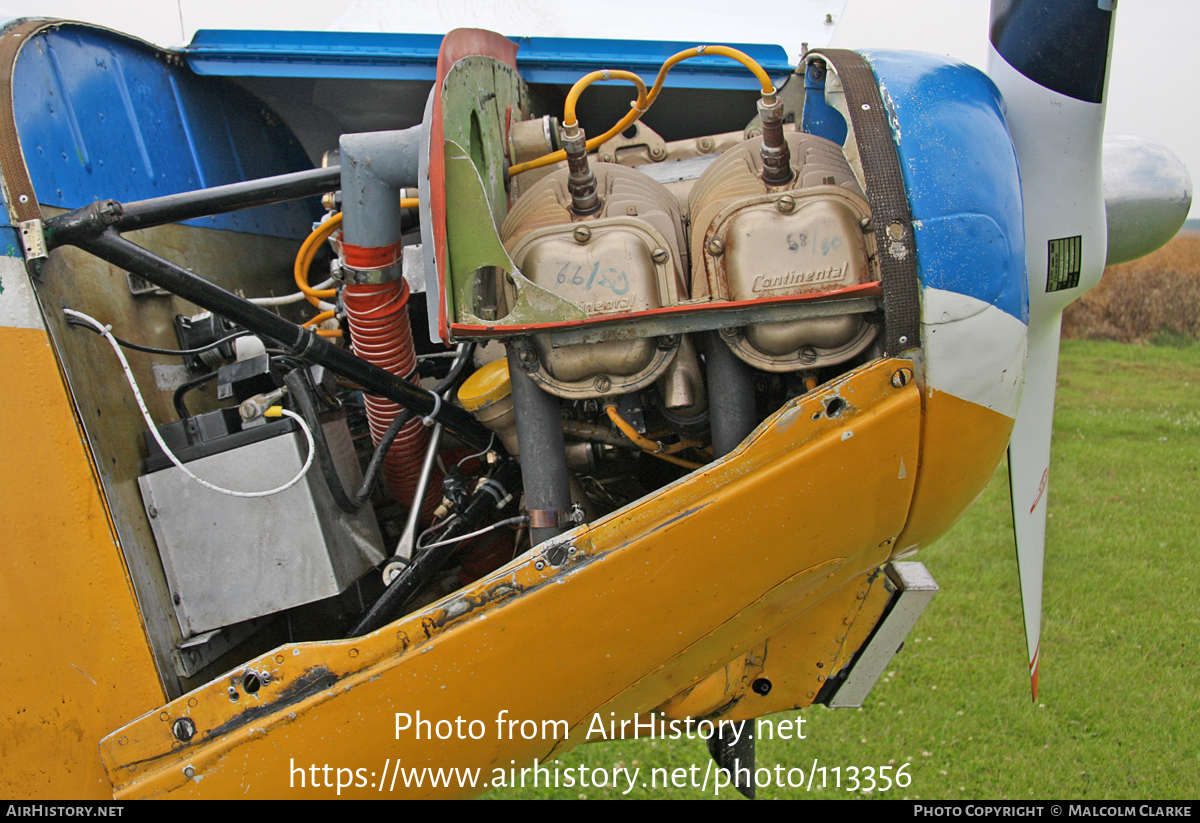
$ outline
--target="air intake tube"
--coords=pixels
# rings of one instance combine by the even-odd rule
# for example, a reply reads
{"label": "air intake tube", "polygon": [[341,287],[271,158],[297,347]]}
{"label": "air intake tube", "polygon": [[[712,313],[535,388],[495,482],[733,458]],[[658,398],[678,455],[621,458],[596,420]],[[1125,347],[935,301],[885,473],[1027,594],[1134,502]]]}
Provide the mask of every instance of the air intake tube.
{"label": "air intake tube", "polygon": [[[407,130],[343,135],[340,141],[343,224],[341,250],[346,285],[343,294],[353,347],[360,357],[396,375],[415,382],[417,362],[408,311],[409,287],[401,275],[400,188],[414,186],[418,177],[418,151],[422,133],[419,126]],[[429,441],[429,431],[417,417],[402,427],[390,449],[382,470],[392,496],[403,505],[412,505],[423,455]],[[401,410],[398,405],[380,396],[366,395],[366,407],[372,439],[377,446],[391,422]],[[431,477],[422,506],[422,520],[428,519],[441,498],[441,477]]]}

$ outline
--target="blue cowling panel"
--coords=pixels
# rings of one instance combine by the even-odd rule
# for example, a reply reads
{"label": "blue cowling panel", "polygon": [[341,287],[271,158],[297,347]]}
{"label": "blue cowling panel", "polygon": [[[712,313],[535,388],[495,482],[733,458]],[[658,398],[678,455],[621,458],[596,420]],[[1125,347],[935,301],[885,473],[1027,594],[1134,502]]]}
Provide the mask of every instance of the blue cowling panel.
{"label": "blue cowling panel", "polygon": [[975,297],[1028,323],[1028,290],[1025,269],[1024,217],[1017,160],[1003,115],[1001,97],[990,79],[976,69],[948,58],[923,53],[878,51],[863,53],[875,72],[892,125],[913,214],[921,285]]}
{"label": "blue cowling panel", "polygon": [[[311,168],[311,164],[295,137],[259,102],[226,80],[197,77],[176,58],[137,41],[87,26],[67,24],[40,34],[22,48],[14,72],[14,112],[25,158],[38,200],[49,207],[76,208],[104,198],[127,202]],[[320,209],[315,198],[310,202],[292,202],[189,221],[191,225],[291,238],[306,237]]]}

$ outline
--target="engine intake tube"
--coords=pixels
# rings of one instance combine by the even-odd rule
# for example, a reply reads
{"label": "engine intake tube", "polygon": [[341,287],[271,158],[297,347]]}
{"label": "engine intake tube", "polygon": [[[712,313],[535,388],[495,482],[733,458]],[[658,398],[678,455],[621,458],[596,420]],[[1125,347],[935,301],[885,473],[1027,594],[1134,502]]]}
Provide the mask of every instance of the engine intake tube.
{"label": "engine intake tube", "polygon": [[[365,360],[411,382],[415,382],[417,362],[408,310],[409,286],[402,278],[381,284],[350,284],[345,287],[343,294],[349,328],[356,353]],[[421,505],[421,521],[428,521],[442,497],[442,477],[436,470],[430,478],[424,501],[415,504],[413,499],[424,454],[429,442],[429,432],[420,419],[413,417],[397,434],[384,461],[382,473],[389,490],[395,500],[404,506]],[[390,423],[402,410],[398,404],[377,395],[365,394],[365,400],[370,432],[376,447],[382,441]]]}

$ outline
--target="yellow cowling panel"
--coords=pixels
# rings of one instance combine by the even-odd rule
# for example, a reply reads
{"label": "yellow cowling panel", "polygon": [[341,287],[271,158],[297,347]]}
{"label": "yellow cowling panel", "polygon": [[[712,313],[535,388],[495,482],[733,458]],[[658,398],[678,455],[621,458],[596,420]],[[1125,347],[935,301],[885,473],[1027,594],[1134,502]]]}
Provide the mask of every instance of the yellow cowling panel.
{"label": "yellow cowling panel", "polygon": [[0,327],[0,360],[9,401],[0,405],[0,429],[3,433],[3,463],[9,476],[2,505],[4,533],[0,579],[0,633],[3,637],[4,700],[0,712],[0,795],[25,798],[107,799],[113,794],[95,743],[113,728],[159,704],[164,700],[127,573],[68,394],[44,329]]}
{"label": "yellow cowling panel", "polygon": [[[268,682],[251,695],[240,684],[244,670],[231,673],[114,732],[101,743],[103,759],[120,798],[156,796],[205,797],[329,796],[292,769],[316,764],[363,771],[364,783],[340,794],[379,797],[375,776],[387,766],[480,768],[486,781],[494,768],[526,765],[579,744],[595,711],[626,718],[651,709],[735,658],[885,561],[909,510],[915,475],[899,467],[916,465],[921,400],[914,382],[895,389],[891,376],[909,361],[881,359],[794,401],[767,419],[735,452],[621,510],[541,546],[471,586],[362,639],[284,646],[246,665]],[[415,739],[412,728],[397,733],[394,712],[419,713],[422,720],[480,720],[487,732],[479,738]],[[477,793],[487,788],[408,788],[399,783],[394,794],[433,796]],[[538,721],[538,734],[528,741],[495,721]],[[194,723],[196,735],[182,744],[171,733],[182,716]]]}
{"label": "yellow cowling panel", "polygon": [[923,393],[922,439],[921,456],[916,490],[908,523],[896,543],[897,552],[927,546],[944,534],[960,518],[986,488],[1007,448],[1014,422],[1013,418],[939,390],[925,386]]}

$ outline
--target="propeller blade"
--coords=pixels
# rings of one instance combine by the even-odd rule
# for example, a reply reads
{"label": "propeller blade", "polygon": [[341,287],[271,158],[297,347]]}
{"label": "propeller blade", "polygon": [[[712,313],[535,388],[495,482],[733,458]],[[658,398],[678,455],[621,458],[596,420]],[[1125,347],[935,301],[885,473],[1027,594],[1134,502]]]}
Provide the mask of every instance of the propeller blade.
{"label": "propeller blade", "polygon": [[1051,442],[1061,320],[1061,312],[1045,317],[1031,314],[1024,389],[1008,452],[1010,490],[1033,700],[1037,700],[1047,504]]}
{"label": "propeller blade", "polygon": [[988,72],[1005,99],[1006,117],[1021,170],[1030,310],[1025,385],[1009,449],[1010,485],[1033,698],[1037,698],[1050,450],[1062,309],[1100,281],[1106,256],[1107,228],[1101,177],[1101,163],[1106,91],[1115,1],[1067,0],[1052,4],[1034,0],[992,0]]}

